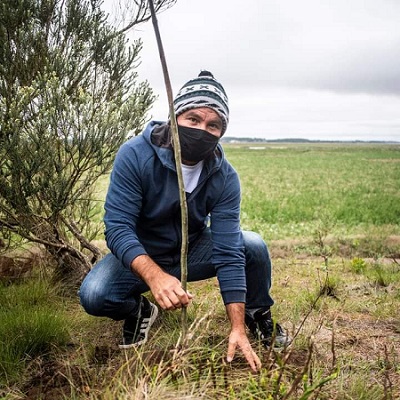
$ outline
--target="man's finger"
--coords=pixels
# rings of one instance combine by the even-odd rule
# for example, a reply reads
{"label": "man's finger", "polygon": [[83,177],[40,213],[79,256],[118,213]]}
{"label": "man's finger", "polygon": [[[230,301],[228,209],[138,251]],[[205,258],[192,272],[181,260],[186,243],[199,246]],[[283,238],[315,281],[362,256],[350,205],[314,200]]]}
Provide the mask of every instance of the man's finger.
{"label": "man's finger", "polygon": [[193,299],[194,295],[193,295],[188,291],[186,292],[188,297],[190,298],[188,299]]}
{"label": "man's finger", "polygon": [[242,349],[242,351],[252,370],[255,372],[259,371],[261,367],[261,362],[259,358],[250,345],[244,349]]}
{"label": "man's finger", "polygon": [[181,287],[180,289],[175,291],[175,295],[176,295],[179,302],[179,305],[176,304],[177,307],[181,308],[182,306],[185,307],[188,305],[189,305],[190,301],[193,297],[189,292],[185,292]]}
{"label": "man's finger", "polygon": [[227,358],[227,362],[231,363],[233,359],[235,354],[236,348],[236,344],[232,342],[230,342],[228,343]]}
{"label": "man's finger", "polygon": [[253,350],[252,352],[247,359],[248,362],[251,368],[254,372],[258,372],[261,368],[261,362],[259,358],[255,353]]}

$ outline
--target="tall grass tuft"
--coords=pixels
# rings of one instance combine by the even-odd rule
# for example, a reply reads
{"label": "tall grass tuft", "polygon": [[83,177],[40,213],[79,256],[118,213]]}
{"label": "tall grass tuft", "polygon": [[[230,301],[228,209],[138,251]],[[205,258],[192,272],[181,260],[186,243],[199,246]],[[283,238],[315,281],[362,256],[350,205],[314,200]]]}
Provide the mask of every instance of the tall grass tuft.
{"label": "tall grass tuft", "polygon": [[[0,302],[2,306],[0,312],[0,382],[4,384],[12,383],[24,366],[25,361],[39,355],[43,355],[50,351],[53,347],[65,344],[69,339],[66,316],[59,308],[61,304],[60,299],[56,299],[55,291],[45,281],[30,281],[19,285],[14,285],[6,287],[0,287]],[[52,306],[53,301],[58,307]]]}

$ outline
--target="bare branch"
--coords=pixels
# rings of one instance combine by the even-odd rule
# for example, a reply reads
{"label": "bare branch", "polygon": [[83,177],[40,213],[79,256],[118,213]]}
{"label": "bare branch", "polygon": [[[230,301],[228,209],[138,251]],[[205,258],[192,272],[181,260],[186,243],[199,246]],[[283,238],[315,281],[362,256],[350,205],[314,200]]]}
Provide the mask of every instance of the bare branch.
{"label": "bare branch", "polygon": [[[181,255],[180,264],[181,262],[181,283],[183,290],[187,291],[187,264],[188,242],[188,212],[182,170],[181,150],[175,113],[173,102],[173,95],[166,60],[156,17],[156,13],[152,0],[149,0],[149,5],[151,10],[152,20],[156,37],[161,62],[163,71],[169,106],[169,112],[171,124],[171,131],[173,142],[175,161],[178,179],[179,190],[181,211],[181,228],[182,232]],[[185,337],[187,330],[187,315],[186,308],[182,307],[182,336]]]}
{"label": "bare branch", "polygon": [[81,243],[82,247],[87,249],[91,251],[93,255],[92,263],[96,262],[98,260],[103,256],[99,248],[90,243],[82,234],[82,233],[79,229],[74,221],[67,221],[66,218],[62,217],[62,219],[65,224],[79,241]]}

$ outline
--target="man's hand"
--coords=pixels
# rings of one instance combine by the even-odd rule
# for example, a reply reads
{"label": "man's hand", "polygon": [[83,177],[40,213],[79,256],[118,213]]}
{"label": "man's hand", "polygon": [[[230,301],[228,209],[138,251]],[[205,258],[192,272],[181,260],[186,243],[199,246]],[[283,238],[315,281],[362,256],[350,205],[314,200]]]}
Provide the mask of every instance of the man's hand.
{"label": "man's hand", "polygon": [[190,301],[193,297],[189,292],[185,292],[182,287],[180,281],[176,278],[163,271],[159,272],[161,273],[157,273],[155,278],[148,282],[151,291],[154,297],[160,306],[162,308],[166,310],[173,310],[189,306]]}
{"label": "man's hand", "polygon": [[232,303],[226,305],[227,314],[231,322],[232,328],[229,337],[227,356],[227,361],[230,362],[233,360],[236,350],[239,347],[253,371],[256,372],[261,369],[261,362],[259,358],[252,348],[245,330],[244,317],[244,303]]}
{"label": "man's hand", "polygon": [[150,257],[143,255],[134,259],[131,265],[132,270],[142,278],[149,287],[155,299],[162,309],[167,310],[173,310],[188,306],[193,297],[190,293],[183,290],[181,283],[178,279],[162,270]]}

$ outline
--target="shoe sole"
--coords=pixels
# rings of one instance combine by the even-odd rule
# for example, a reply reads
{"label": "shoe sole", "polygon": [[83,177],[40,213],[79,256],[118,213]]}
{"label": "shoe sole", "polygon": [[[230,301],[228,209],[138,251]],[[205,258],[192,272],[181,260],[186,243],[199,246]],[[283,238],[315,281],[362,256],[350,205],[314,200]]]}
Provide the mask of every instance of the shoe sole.
{"label": "shoe sole", "polygon": [[138,347],[146,343],[148,339],[148,335],[151,327],[155,321],[158,315],[158,308],[156,305],[152,304],[152,310],[147,327],[144,332],[145,337],[141,340],[137,342],[127,345],[120,344],[119,347],[121,349],[127,349],[135,347]]}

